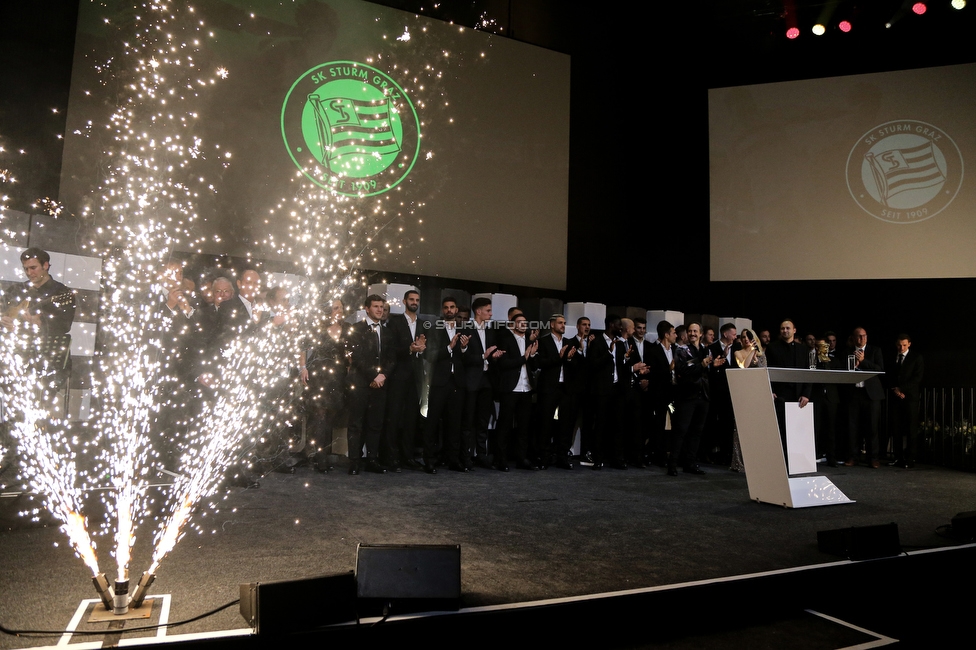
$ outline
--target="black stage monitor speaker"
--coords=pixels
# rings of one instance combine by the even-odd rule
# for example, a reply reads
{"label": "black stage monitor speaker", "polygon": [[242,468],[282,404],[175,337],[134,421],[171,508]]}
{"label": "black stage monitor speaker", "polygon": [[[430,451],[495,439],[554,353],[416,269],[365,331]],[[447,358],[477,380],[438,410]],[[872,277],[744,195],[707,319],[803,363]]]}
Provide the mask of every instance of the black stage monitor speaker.
{"label": "black stage monitor speaker", "polygon": [[854,560],[863,560],[900,555],[902,552],[896,523],[846,528],[817,532],[819,551],[848,558]]}
{"label": "black stage monitor speaker", "polygon": [[244,619],[254,628],[257,634],[270,635],[303,631],[323,626],[356,620],[356,579],[352,571],[345,574],[291,581],[240,583],[240,612]]}
{"label": "black stage monitor speaker", "polygon": [[381,614],[389,604],[389,614],[398,614],[425,611],[456,611],[460,605],[460,545],[364,545],[358,546],[356,577],[360,616]]}

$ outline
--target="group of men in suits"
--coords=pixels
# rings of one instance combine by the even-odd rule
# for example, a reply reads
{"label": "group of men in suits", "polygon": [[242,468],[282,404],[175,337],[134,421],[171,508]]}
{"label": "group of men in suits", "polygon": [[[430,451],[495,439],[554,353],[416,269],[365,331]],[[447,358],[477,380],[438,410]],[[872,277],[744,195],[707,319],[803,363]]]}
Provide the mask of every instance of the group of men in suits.
{"label": "group of men in suits", "polygon": [[[898,334],[893,370],[885,371],[884,354],[880,348],[868,343],[868,334],[863,327],[855,328],[850,336],[848,349],[842,352],[837,347],[837,336],[828,330],[823,337],[808,336],[806,346],[796,338],[794,324],[787,320],[780,324],[780,338],[770,343],[765,350],[768,367],[784,367],[863,371],[879,374],[852,385],[776,383],[772,385],[781,431],[785,433],[784,403],[796,401],[802,407],[812,400],[815,408],[815,423],[819,446],[829,466],[854,466],[862,449],[864,463],[871,468],[880,468],[883,451],[880,442],[881,414],[886,395],[892,404],[889,421],[894,459],[889,465],[907,468],[914,467],[917,451],[919,401],[924,365],[921,355],[909,352],[912,338],[907,334]],[[825,352],[817,352],[821,345]],[[846,430],[846,436],[837,434]]]}

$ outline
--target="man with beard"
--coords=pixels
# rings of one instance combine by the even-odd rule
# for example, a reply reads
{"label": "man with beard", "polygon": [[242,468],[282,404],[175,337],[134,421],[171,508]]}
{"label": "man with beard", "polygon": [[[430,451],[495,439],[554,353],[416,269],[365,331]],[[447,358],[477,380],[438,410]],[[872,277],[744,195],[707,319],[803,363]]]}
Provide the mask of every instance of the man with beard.
{"label": "man with beard", "polygon": [[430,325],[418,319],[420,296],[417,290],[409,290],[404,294],[403,301],[405,310],[403,314],[392,314],[386,327],[390,331],[396,359],[395,369],[389,379],[385,423],[385,437],[386,465],[398,473],[401,467],[417,470],[424,469],[414,458],[414,448],[417,424],[420,416],[420,395],[424,372],[423,365],[423,354],[426,348],[426,332]]}
{"label": "man with beard", "polygon": [[[566,320],[562,314],[553,314],[549,321],[549,332],[537,340],[538,352],[532,364],[540,371],[537,380],[536,429],[539,433],[536,445],[540,452],[542,465],[554,464],[565,469],[572,469],[572,462],[568,460],[572,442],[570,429],[566,419],[572,415],[575,422],[575,412],[570,403],[574,399],[568,393],[568,364],[572,362],[578,350],[577,346],[572,346],[564,339]],[[559,420],[553,420],[558,408]]]}
{"label": "man with beard", "polygon": [[454,298],[449,296],[442,300],[442,318],[431,331],[430,343],[426,346],[424,354],[431,367],[431,376],[428,397],[428,409],[424,435],[424,471],[430,474],[436,474],[437,431],[439,426],[442,432],[444,461],[453,469],[464,471],[470,460],[470,451],[474,442],[467,440],[461,441],[461,421],[466,391],[464,370],[461,360],[460,334],[457,321],[458,307]]}

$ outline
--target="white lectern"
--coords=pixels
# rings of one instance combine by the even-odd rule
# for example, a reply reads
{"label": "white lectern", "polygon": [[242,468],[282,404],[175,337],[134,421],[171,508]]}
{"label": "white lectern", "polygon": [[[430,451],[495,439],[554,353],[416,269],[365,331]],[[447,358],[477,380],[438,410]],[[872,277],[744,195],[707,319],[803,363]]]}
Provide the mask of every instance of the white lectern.
{"label": "white lectern", "polygon": [[851,503],[855,502],[845,495],[825,476],[790,477],[787,471],[772,394],[770,382],[855,384],[884,373],[876,372],[775,368],[729,368],[727,375],[750,497],[754,500],[794,508]]}

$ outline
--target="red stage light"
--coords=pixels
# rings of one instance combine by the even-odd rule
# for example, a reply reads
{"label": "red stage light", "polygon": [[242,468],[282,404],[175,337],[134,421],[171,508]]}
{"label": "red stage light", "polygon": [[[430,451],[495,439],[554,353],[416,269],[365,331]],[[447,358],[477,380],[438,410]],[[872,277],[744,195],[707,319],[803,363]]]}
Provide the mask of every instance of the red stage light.
{"label": "red stage light", "polygon": [[796,27],[792,27],[787,30],[786,35],[787,39],[796,39],[800,34],[800,30]]}
{"label": "red stage light", "polygon": [[912,11],[918,15],[922,15],[926,12],[927,8],[926,4],[923,2],[916,2],[912,7]]}
{"label": "red stage light", "polygon": [[852,26],[849,21],[844,20],[840,22],[838,26],[841,31],[847,33],[851,31]]}

